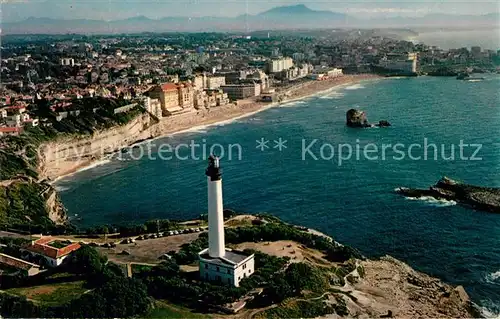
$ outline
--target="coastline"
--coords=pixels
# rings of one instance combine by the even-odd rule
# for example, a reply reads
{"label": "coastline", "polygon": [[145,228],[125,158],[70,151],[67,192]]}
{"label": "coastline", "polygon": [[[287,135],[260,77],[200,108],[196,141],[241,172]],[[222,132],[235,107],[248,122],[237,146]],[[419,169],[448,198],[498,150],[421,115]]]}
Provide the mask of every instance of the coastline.
{"label": "coastline", "polygon": [[154,124],[134,139],[122,145],[113,145],[113,151],[99,156],[86,156],[82,159],[72,159],[67,163],[57,163],[62,166],[54,174],[47,176],[51,185],[62,179],[91,168],[109,163],[111,156],[122,149],[131,146],[150,142],[157,139],[180,134],[187,133],[213,126],[217,126],[251,116],[274,107],[322,94],[346,86],[356,84],[363,81],[379,79],[384,79],[380,76],[371,74],[361,74],[359,75],[348,75],[323,81],[312,81],[293,86],[285,90],[278,91],[277,93],[285,96],[281,102],[261,102],[254,99],[240,100],[236,105],[232,104],[207,110],[192,112],[180,115],[170,117],[162,118],[159,123]]}

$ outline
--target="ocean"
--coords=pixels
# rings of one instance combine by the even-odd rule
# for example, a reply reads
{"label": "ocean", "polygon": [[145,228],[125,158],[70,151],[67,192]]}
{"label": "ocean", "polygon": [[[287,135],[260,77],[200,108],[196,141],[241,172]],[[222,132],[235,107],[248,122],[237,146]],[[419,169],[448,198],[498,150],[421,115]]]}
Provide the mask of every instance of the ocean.
{"label": "ocean", "polygon": [[[455,285],[463,285],[473,300],[489,315],[500,314],[500,215],[465,208],[453,202],[431,200],[409,200],[395,194],[393,189],[403,186],[427,188],[444,176],[479,185],[500,187],[500,75],[487,75],[483,82],[467,82],[449,78],[426,77],[372,80],[336,89],[299,101],[292,102],[231,122],[205,127],[144,143],[130,152],[58,181],[56,185],[74,223],[84,227],[102,224],[138,223],[157,218],[190,219],[206,212],[206,194],[205,157],[209,155],[211,145],[218,155],[225,155],[221,160],[225,207],[241,212],[256,213],[267,212],[289,222],[317,229],[332,236],[338,241],[355,247],[370,258],[388,254],[406,262],[416,269]],[[350,129],[345,126],[345,113],[350,107],[365,110],[370,121],[388,120],[393,126],[386,128]]]}

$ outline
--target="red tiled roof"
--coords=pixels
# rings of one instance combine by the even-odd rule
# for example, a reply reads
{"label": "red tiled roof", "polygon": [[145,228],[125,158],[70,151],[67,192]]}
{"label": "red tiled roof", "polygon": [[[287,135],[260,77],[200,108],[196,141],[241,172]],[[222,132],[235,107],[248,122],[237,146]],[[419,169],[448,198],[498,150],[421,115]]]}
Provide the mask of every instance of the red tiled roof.
{"label": "red tiled roof", "polygon": [[26,105],[15,105],[6,107],[8,109],[21,109],[26,108]]}
{"label": "red tiled roof", "polygon": [[176,90],[178,89],[178,85],[174,83],[164,83],[166,84],[162,84],[161,87],[162,91],[171,91]]}
{"label": "red tiled roof", "polygon": [[18,127],[0,127],[0,132],[2,133],[6,133],[21,132],[22,130],[22,128]]}
{"label": "red tiled roof", "polygon": [[34,267],[38,268],[39,266],[35,264],[16,258],[5,254],[0,253],[0,263],[19,269],[22,269],[27,270]]}
{"label": "red tiled roof", "polygon": [[40,245],[35,243],[27,248],[30,251],[49,257],[55,259],[57,258],[58,250],[57,248],[52,247],[44,245]]}
{"label": "red tiled roof", "polygon": [[49,257],[55,259],[62,257],[69,254],[74,251],[78,250],[82,246],[77,243],[73,243],[65,247],[59,249],[54,247],[49,246],[48,244],[56,240],[52,237],[43,237],[38,240],[32,245],[27,248],[30,251]]}

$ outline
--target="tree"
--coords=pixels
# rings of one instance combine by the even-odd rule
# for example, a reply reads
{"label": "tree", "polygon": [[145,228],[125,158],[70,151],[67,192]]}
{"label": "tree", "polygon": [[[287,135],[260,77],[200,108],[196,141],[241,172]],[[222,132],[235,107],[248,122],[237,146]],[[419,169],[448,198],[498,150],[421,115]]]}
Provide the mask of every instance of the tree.
{"label": "tree", "polygon": [[68,267],[71,271],[79,274],[83,274],[92,276],[97,275],[102,273],[106,264],[107,260],[105,256],[100,255],[95,249],[87,245],[84,245],[74,253],[74,254],[71,258],[70,263]]}
{"label": "tree", "polygon": [[93,291],[70,303],[64,310],[62,317],[83,318],[118,318],[133,317],[144,313],[149,310],[150,302],[148,298],[146,286],[138,280],[124,277],[116,277]]}

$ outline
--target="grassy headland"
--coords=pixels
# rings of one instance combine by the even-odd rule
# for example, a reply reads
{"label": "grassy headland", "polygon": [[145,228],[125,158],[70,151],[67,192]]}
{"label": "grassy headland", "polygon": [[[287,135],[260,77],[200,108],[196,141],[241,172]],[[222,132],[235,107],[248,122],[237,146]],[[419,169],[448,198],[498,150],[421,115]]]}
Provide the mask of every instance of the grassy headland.
{"label": "grassy headland", "polygon": [[[471,316],[470,303],[462,291],[415,271],[401,262],[388,258],[373,261],[364,259],[356,250],[339,244],[328,237],[311,233],[308,229],[284,223],[270,215],[253,216],[251,225],[231,227],[226,228],[226,242],[238,249],[252,244],[255,250],[247,251],[255,254],[255,274],[242,280],[240,287],[230,287],[200,280],[197,266],[198,252],[207,246],[207,233],[201,233],[197,239],[190,240],[174,251],[168,252],[171,258],[157,261],[156,265],[136,263],[132,269],[132,278],[127,278],[121,267],[110,261],[91,246],[85,245],[72,256],[68,264],[33,277],[18,277],[5,282],[0,293],[0,315],[8,317],[191,317],[199,318],[210,315],[220,316],[242,303],[246,306],[236,314],[228,317],[269,318],[296,317],[315,317],[335,314],[340,317],[366,316],[379,317],[389,310],[397,317],[413,317],[420,313],[422,317],[443,316],[456,317]],[[65,292],[65,297],[61,299],[53,297]],[[144,240],[154,242],[159,238]]]}

